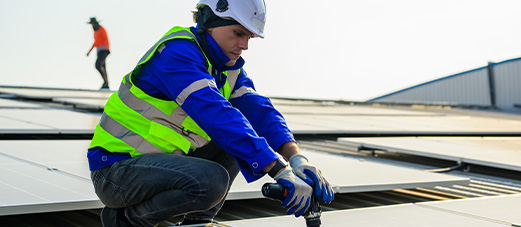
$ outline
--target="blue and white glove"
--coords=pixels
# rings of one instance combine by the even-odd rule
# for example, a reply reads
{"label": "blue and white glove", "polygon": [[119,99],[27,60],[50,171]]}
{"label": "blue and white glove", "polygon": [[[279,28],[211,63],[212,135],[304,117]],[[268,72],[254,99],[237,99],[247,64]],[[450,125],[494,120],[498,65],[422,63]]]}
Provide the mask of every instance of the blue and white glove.
{"label": "blue and white glove", "polygon": [[312,193],[312,188],[308,184],[298,177],[289,169],[290,168],[283,170],[274,177],[276,181],[285,187],[288,192],[288,197],[287,195],[281,204],[283,207],[288,208],[287,214],[295,214],[295,217],[298,217],[304,214],[310,204],[311,197]]}
{"label": "blue and white glove", "polygon": [[301,154],[294,154],[289,160],[290,165],[293,169],[293,172],[307,183],[314,186],[315,196],[319,198],[322,202],[326,203],[330,203],[334,198],[334,193],[332,188],[328,182],[321,173],[320,169],[319,169],[313,165],[308,163],[308,159]]}

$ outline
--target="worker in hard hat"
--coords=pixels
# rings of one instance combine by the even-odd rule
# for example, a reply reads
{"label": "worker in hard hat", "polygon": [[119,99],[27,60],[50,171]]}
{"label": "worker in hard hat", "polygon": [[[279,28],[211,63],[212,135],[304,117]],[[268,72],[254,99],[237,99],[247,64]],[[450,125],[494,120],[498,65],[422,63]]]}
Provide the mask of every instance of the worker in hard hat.
{"label": "worker in hard hat", "polygon": [[97,59],[95,63],[95,67],[98,71],[104,81],[100,89],[102,90],[109,89],[108,78],[106,67],[106,59],[110,53],[109,42],[108,36],[105,28],[99,24],[99,21],[97,21],[96,17],[91,17],[89,22],[86,23],[91,24],[94,31],[94,43],[86,54],[88,57],[90,53],[95,47],[97,51]]}
{"label": "worker in hard hat", "polygon": [[234,179],[240,170],[247,181],[252,182],[267,174],[288,189],[289,194],[281,204],[288,209],[288,214],[302,215],[309,205],[312,192],[324,202],[329,203],[334,197],[332,188],[318,168],[313,165],[301,154],[293,136],[280,112],[275,109],[269,99],[257,93],[253,84],[243,68],[242,51],[247,50],[249,38],[264,37],[265,9],[264,0],[200,0],[195,15],[197,27],[174,27],[146,52],[132,72],[125,76],[118,91],[109,98],[100,121],[96,128],[88,153],[89,164],[96,193],[106,206],[101,213],[102,223],[106,226],[152,226],[180,215],[184,215],[181,225],[212,222],[222,205]]}

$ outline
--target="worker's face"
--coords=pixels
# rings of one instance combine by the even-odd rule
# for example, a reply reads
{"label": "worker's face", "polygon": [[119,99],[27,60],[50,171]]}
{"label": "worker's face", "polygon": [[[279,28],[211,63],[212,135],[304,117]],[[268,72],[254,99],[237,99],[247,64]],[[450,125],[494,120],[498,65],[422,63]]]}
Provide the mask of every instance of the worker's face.
{"label": "worker's face", "polygon": [[238,25],[231,25],[212,28],[208,29],[208,31],[216,41],[219,45],[225,54],[231,59],[225,66],[233,66],[239,58],[243,50],[248,50],[248,43],[250,38],[253,37],[253,33],[252,33],[241,25],[237,24]]}

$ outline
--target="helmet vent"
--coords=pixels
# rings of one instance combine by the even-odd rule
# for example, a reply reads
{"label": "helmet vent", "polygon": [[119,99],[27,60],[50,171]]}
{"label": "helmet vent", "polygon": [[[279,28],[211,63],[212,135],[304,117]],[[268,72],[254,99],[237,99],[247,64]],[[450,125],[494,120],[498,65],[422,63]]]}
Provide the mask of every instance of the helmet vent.
{"label": "helmet vent", "polygon": [[226,0],[219,0],[217,3],[216,7],[216,11],[221,13],[227,11],[229,9],[228,6],[228,1]]}

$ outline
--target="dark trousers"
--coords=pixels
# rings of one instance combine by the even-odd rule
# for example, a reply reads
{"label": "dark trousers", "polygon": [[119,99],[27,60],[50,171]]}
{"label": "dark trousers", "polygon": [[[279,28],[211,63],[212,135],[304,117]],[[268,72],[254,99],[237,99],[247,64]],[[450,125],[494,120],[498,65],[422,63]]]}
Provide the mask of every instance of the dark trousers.
{"label": "dark trousers", "polygon": [[216,144],[212,142],[188,155],[177,155],[164,153],[148,154],[114,163],[110,166],[92,172],[91,175],[96,193],[102,202],[108,207],[124,209],[124,214],[133,226],[153,226],[161,222],[180,215],[185,215],[185,218],[196,220],[212,220],[224,203],[227,194],[239,170],[235,160]]}
{"label": "dark trousers", "polygon": [[110,53],[110,51],[106,50],[102,50],[97,52],[97,59],[95,63],[95,66],[98,71],[101,75],[104,82],[104,86],[106,85],[108,89],[108,78],[107,74],[105,61],[107,57]]}

